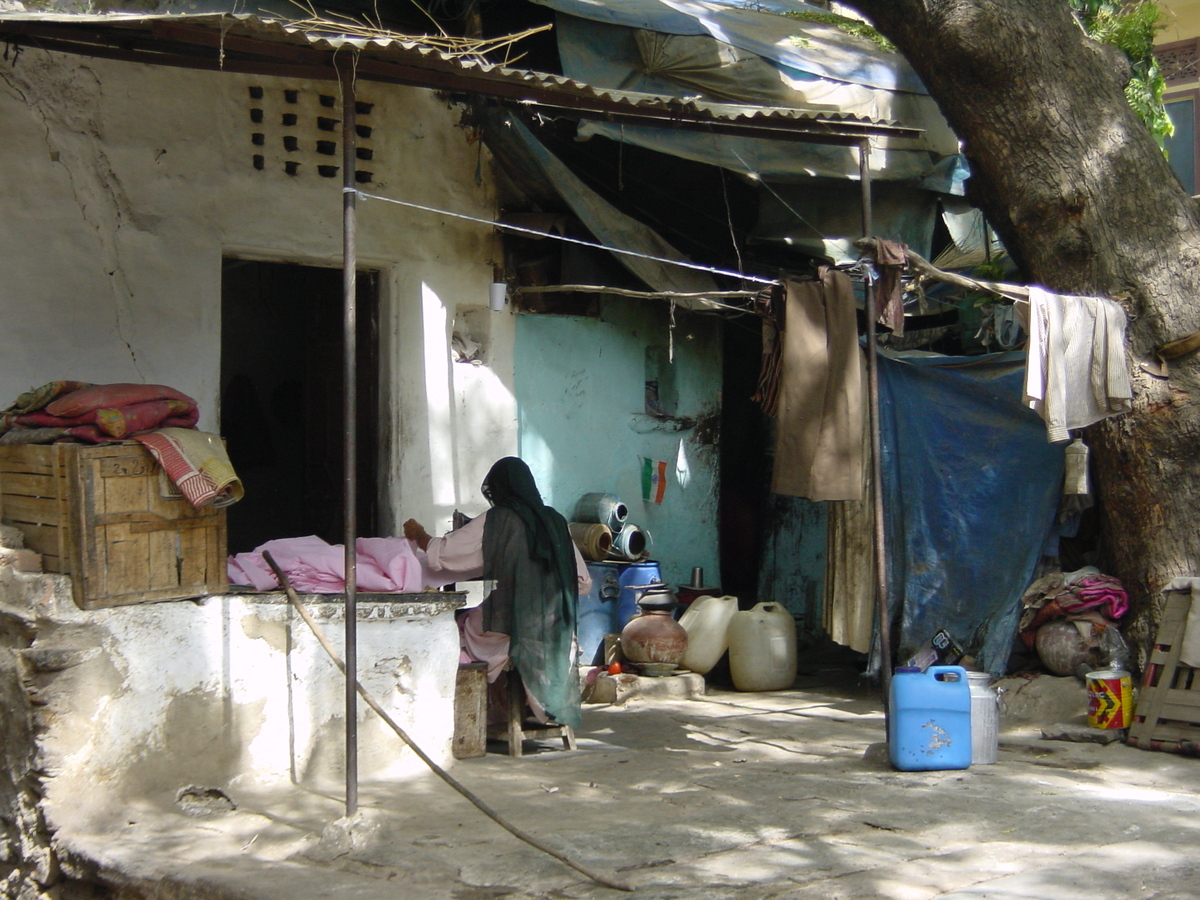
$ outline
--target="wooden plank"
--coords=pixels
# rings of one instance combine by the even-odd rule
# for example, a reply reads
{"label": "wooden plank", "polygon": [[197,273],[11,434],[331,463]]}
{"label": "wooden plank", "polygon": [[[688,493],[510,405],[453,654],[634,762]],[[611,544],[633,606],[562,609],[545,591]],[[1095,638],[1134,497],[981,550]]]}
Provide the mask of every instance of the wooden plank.
{"label": "wooden plank", "polygon": [[48,473],[5,472],[0,478],[5,494],[11,496],[50,498],[57,496],[57,486],[52,475]]}
{"label": "wooden plank", "polygon": [[5,515],[16,525],[33,525],[57,527],[61,524],[60,504],[56,498],[17,496],[8,495],[5,502]]}
{"label": "wooden plank", "polygon": [[1145,683],[1140,690],[1139,699],[1129,733],[1129,743],[1148,747],[1151,742],[1174,743],[1194,743],[1200,740],[1200,679],[1196,679],[1194,669],[1179,662],[1183,635],[1191,605],[1191,593],[1174,591],[1168,593],[1160,621],[1159,629],[1149,661]]}

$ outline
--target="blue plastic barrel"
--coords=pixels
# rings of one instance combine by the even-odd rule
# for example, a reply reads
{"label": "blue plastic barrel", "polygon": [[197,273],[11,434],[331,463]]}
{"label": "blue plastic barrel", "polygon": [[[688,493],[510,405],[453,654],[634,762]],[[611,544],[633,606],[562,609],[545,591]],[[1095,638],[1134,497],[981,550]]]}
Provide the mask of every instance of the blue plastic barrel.
{"label": "blue plastic barrel", "polygon": [[603,662],[603,643],[606,634],[619,632],[616,623],[617,602],[620,592],[618,564],[605,562],[589,562],[585,563],[592,580],[591,590],[579,599],[577,618],[577,637],[580,649],[580,662],[585,665],[595,665]]}
{"label": "blue plastic barrel", "polygon": [[638,615],[640,611],[636,603],[642,592],[633,588],[662,581],[658,561],[648,560],[641,562],[621,565],[621,571],[619,577],[620,592],[617,604],[615,631],[620,632],[631,619]]}
{"label": "blue plastic barrel", "polygon": [[889,758],[895,769],[906,771],[966,769],[972,762],[971,699],[966,670],[958,666],[932,666],[923,672],[914,667],[898,667],[892,677],[888,720]]}

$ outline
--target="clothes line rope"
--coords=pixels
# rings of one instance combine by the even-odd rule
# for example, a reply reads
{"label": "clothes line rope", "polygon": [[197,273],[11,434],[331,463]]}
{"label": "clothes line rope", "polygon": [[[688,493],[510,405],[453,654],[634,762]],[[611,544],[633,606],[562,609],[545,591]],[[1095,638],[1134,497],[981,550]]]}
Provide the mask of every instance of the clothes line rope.
{"label": "clothes line rope", "polygon": [[529,235],[541,238],[548,238],[617,254],[663,263],[766,285],[775,285],[778,281],[690,262],[665,258],[543,231],[454,212],[411,202],[355,190],[355,194],[361,199],[379,200],[417,210],[446,216],[489,226],[501,230]]}

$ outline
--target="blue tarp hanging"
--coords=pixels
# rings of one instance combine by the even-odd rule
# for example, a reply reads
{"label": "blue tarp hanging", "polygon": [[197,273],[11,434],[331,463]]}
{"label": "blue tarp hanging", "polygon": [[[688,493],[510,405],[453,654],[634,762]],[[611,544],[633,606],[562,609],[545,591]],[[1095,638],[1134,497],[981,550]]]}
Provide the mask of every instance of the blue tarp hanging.
{"label": "blue tarp hanging", "polygon": [[892,619],[899,642],[892,650],[896,664],[908,658],[942,628],[979,659],[981,666],[996,676],[1004,673],[1020,613],[1020,597],[1030,583],[1057,510],[1063,478],[1063,447],[1047,443],[1044,421],[1021,404],[1025,353],[1007,353],[984,357],[880,357],[879,369],[881,441]]}

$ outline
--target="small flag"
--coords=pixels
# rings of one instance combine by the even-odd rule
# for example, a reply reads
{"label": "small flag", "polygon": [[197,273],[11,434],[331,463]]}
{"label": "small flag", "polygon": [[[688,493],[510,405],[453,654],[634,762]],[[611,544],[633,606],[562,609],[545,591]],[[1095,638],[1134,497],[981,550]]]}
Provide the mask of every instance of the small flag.
{"label": "small flag", "polygon": [[642,457],[642,495],[644,501],[662,504],[667,482],[667,463],[663,461],[657,461]]}

